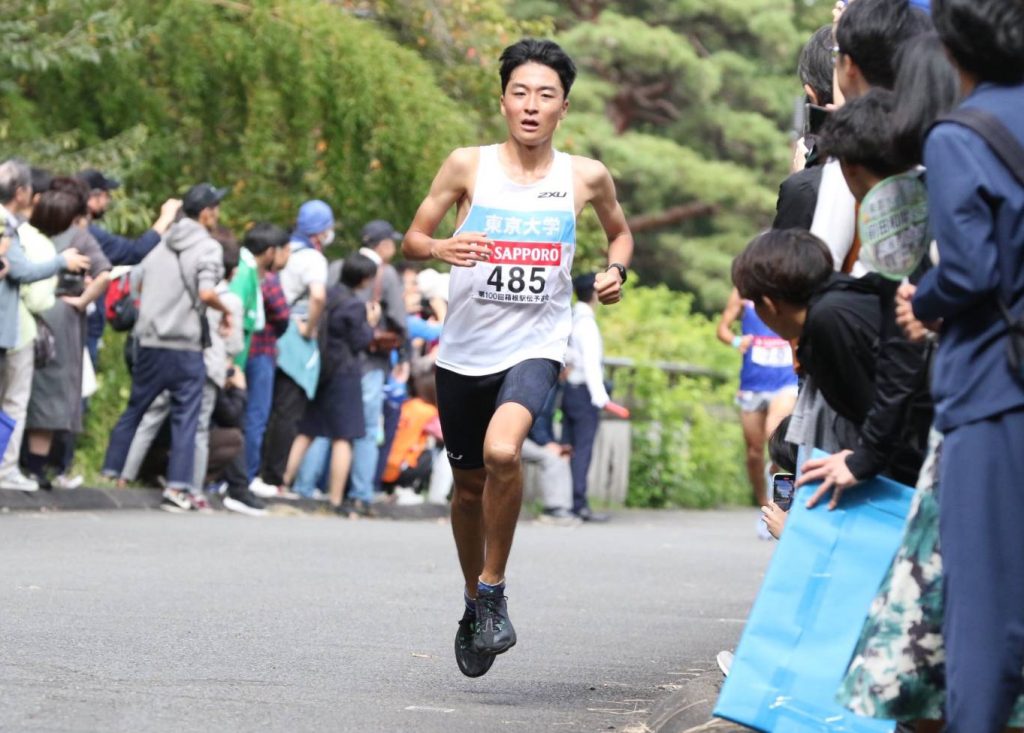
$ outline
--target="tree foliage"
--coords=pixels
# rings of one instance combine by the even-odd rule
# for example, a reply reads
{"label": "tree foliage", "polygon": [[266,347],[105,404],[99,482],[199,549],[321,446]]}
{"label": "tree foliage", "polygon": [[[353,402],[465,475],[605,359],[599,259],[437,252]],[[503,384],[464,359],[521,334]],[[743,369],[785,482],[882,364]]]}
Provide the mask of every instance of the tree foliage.
{"label": "tree foliage", "polygon": [[725,0],[713,4],[695,0],[617,1],[566,4],[556,16],[560,39],[576,60],[583,74],[561,137],[566,148],[602,159],[615,175],[626,212],[635,219],[660,222],[659,226],[638,229],[635,268],[644,276],[696,294],[695,307],[709,313],[725,304],[728,262],[755,233],[770,224],[778,185],[788,170],[791,114],[800,88],[794,72],[797,56],[807,33],[799,25],[797,7],[774,0]]}
{"label": "tree foliage", "polygon": [[[96,157],[102,146],[127,135],[140,142],[130,155],[102,160],[150,205],[203,179],[232,186],[232,196],[223,209],[228,221],[240,224],[259,217],[289,223],[300,201],[315,196],[330,201],[350,235],[371,217],[408,220],[445,153],[473,136],[475,125],[451,105],[428,62],[396,42],[382,29],[328,4],[297,0],[218,2],[203,0],[85,0],[81,2],[9,3],[79,51],[23,75],[0,92],[1,143],[64,170],[74,170],[86,156]],[[16,68],[22,55],[17,46],[0,49],[0,66]],[[104,33],[85,34],[81,17],[103,20]],[[113,48],[105,42],[112,36],[123,40]]]}
{"label": "tree foliage", "polygon": [[[615,371],[615,394],[633,407],[633,454],[630,469],[629,505],[649,507],[676,506],[702,508],[750,502],[744,470],[744,444],[732,401],[739,364],[736,352],[723,346],[715,337],[715,323],[705,315],[692,312],[693,296],[660,287],[633,287],[621,303],[598,311],[607,354],[634,358],[637,368]],[[658,366],[659,361],[703,367],[726,377],[674,376]]]}

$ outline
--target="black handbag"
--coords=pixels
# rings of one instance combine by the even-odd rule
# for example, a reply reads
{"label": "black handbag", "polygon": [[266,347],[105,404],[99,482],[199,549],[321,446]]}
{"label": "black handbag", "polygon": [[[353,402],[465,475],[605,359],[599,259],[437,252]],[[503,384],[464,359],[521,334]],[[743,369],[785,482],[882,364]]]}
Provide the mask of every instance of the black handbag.
{"label": "black handbag", "polygon": [[[937,120],[936,124],[947,122],[954,123],[969,128],[985,140],[991,149],[1020,184],[1024,187],[1024,149],[1014,136],[997,117],[981,109],[962,107]],[[1012,371],[1020,380],[1024,382],[1024,316],[1014,316],[1009,305],[997,296],[997,306],[1008,327],[1007,359]]]}

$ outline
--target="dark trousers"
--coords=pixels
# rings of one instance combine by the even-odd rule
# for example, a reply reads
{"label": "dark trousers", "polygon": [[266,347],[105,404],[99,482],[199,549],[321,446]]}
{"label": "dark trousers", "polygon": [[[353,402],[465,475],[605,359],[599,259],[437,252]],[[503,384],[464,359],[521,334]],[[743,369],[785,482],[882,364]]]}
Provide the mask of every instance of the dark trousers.
{"label": "dark trousers", "polygon": [[245,443],[242,430],[238,428],[215,427],[210,430],[208,469],[208,478],[212,481],[223,481],[227,483],[229,488],[237,491],[248,486],[248,481],[246,468]]}
{"label": "dark trousers", "polygon": [[579,512],[588,507],[587,492],[587,477],[592,457],[594,443],[599,423],[600,410],[592,404],[590,394],[586,385],[565,384],[562,403],[563,419],[563,427],[562,442],[570,444],[573,450],[570,462],[573,486],[573,512]]}
{"label": "dark trousers", "polygon": [[175,489],[187,489],[192,487],[196,432],[206,374],[202,352],[144,347],[139,346],[132,376],[132,386],[128,405],[112,432],[103,468],[105,474],[119,476],[126,460],[132,439],[144,415],[157,396],[166,390],[170,393],[171,450],[167,474],[168,486]]}
{"label": "dark trousers", "polygon": [[940,539],[943,564],[945,609],[943,627],[947,658],[946,665],[947,691],[946,716],[948,733],[1000,733],[1006,724],[1015,701],[1024,690],[1021,671],[1024,666],[1024,451],[1020,450],[1024,429],[1024,409],[956,428],[946,435],[942,448],[940,482]]}
{"label": "dark trousers", "polygon": [[401,402],[397,404],[386,398],[383,404],[383,424],[384,440],[379,449],[377,466],[375,476],[375,491],[383,490],[382,478],[386,468],[387,462],[400,419],[402,406]]}
{"label": "dark trousers", "polygon": [[298,432],[298,424],[305,412],[308,402],[305,391],[293,380],[278,368],[275,374],[272,407],[263,440],[262,452],[261,477],[268,484],[279,486],[283,484],[288,457],[293,442]]}

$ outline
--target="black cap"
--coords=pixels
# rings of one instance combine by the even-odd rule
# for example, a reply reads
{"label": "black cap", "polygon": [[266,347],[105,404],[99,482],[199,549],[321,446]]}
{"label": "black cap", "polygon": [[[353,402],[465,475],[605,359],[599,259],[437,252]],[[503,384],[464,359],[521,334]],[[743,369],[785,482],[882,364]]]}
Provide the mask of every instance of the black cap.
{"label": "black cap", "polygon": [[198,216],[201,211],[219,204],[229,191],[227,187],[218,189],[208,182],[204,182],[191,187],[183,197],[182,209],[187,216],[192,217]]}
{"label": "black cap", "polygon": [[364,226],[361,233],[361,239],[363,246],[374,247],[380,242],[386,239],[391,239],[397,244],[401,242],[404,235],[396,230],[390,222],[383,220],[373,220]]}
{"label": "black cap", "polygon": [[117,188],[121,185],[120,181],[106,176],[101,172],[95,169],[85,169],[78,174],[77,178],[87,184],[91,190],[96,190],[109,191]]}

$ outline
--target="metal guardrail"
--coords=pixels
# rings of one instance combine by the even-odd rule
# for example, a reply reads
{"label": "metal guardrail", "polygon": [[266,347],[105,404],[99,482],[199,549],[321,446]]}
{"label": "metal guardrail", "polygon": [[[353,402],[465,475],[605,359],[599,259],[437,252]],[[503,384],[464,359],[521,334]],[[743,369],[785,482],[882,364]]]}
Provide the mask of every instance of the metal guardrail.
{"label": "metal guardrail", "polygon": [[714,383],[724,383],[730,380],[731,376],[721,371],[677,362],[657,361],[639,361],[626,357],[605,357],[604,366],[611,371],[622,368],[627,369],[634,369],[640,366],[647,366],[659,369],[671,376],[682,377],[702,377],[711,379]]}

